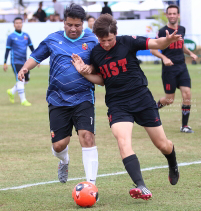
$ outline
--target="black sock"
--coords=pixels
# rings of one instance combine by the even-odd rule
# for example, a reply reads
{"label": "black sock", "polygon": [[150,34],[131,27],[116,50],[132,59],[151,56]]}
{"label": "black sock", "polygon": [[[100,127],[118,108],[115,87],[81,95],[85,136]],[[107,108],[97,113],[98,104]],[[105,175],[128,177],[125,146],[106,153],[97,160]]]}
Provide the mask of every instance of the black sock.
{"label": "black sock", "polygon": [[190,111],[191,105],[182,105],[182,127],[189,125],[188,124],[188,120],[190,115]]}
{"label": "black sock", "polygon": [[164,107],[166,105],[163,105],[160,101],[160,99],[157,104],[158,109],[160,109]]}
{"label": "black sock", "polygon": [[176,154],[174,149],[174,145],[173,148],[172,152],[168,155],[164,154],[165,157],[167,158],[168,164],[170,167],[175,167],[177,164],[176,158]]}
{"label": "black sock", "polygon": [[142,176],[140,168],[140,164],[136,155],[134,154],[132,155],[131,155],[123,159],[123,163],[128,173],[133,181],[137,186],[141,185],[145,186]]}

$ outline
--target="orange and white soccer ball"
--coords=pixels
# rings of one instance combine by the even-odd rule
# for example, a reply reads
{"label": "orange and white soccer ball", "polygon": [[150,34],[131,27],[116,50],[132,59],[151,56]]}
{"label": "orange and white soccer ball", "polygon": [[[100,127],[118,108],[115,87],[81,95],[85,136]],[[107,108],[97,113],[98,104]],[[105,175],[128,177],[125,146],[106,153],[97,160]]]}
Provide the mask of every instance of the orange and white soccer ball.
{"label": "orange and white soccer ball", "polygon": [[96,202],[98,198],[98,190],[96,186],[89,182],[79,182],[74,188],[72,193],[72,197],[77,205],[78,205],[82,207],[89,207],[93,206]]}

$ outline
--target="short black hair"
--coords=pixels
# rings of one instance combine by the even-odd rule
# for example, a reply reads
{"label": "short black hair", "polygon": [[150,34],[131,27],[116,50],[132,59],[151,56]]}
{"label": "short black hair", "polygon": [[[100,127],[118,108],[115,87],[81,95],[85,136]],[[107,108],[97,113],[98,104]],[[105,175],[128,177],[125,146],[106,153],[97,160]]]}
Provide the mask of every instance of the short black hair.
{"label": "short black hair", "polygon": [[179,7],[176,5],[172,4],[168,6],[166,10],[166,15],[168,13],[168,9],[172,8],[176,8],[178,12],[179,15],[180,12]]}
{"label": "short black hair", "polygon": [[66,21],[67,17],[70,17],[74,19],[76,18],[81,19],[82,23],[83,22],[86,16],[85,10],[79,5],[77,4],[72,3],[69,7],[68,6],[64,12],[64,18]]}
{"label": "short black hair", "polygon": [[20,17],[16,17],[13,22],[14,24],[16,20],[21,20],[22,21],[24,20]]}
{"label": "short black hair", "polygon": [[90,15],[89,16],[88,15],[86,19],[87,21],[91,18],[93,18],[95,21],[95,17],[94,17]]}

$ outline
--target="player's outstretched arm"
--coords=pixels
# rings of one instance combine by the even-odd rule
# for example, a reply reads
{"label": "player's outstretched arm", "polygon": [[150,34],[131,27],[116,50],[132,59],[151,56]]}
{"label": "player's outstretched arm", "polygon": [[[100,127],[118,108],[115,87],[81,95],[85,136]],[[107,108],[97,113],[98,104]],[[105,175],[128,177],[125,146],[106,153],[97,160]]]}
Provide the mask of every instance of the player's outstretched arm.
{"label": "player's outstretched arm", "polygon": [[104,86],[104,82],[102,76],[96,74],[92,74],[94,73],[94,69],[93,65],[87,65],[83,62],[82,58],[75,54],[73,54],[72,57],[72,62],[77,71],[82,75],[88,80],[93,83],[96,84],[103,86]]}
{"label": "player's outstretched arm", "polygon": [[192,52],[184,45],[183,47],[184,53],[188,55],[195,61],[197,60],[198,56]]}
{"label": "player's outstretched arm", "polygon": [[162,50],[168,47],[170,44],[179,40],[182,40],[182,36],[177,34],[176,35],[177,31],[176,29],[172,34],[169,34],[168,30],[166,30],[166,37],[162,37],[157,39],[149,39],[148,44],[148,48],[151,49],[160,49]]}
{"label": "player's outstretched arm", "polygon": [[30,58],[29,58],[21,69],[18,73],[18,80],[23,81],[23,80],[25,77],[24,75],[30,70],[37,66],[38,64],[34,59]]}
{"label": "player's outstretched arm", "polygon": [[175,64],[168,58],[160,52],[157,50],[155,50],[151,49],[150,52],[155,56],[163,60],[164,65],[167,66],[171,66]]}

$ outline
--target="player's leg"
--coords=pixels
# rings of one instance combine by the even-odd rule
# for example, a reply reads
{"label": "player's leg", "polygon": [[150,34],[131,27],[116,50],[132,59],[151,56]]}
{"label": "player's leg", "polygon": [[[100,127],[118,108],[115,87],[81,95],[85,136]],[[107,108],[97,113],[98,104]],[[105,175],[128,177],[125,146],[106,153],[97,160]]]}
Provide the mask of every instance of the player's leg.
{"label": "player's leg", "polygon": [[[18,79],[17,84],[17,91],[20,98],[21,104],[21,105],[26,106],[31,106],[31,103],[28,102],[25,95],[25,86],[24,88],[25,82],[23,81],[19,81]],[[18,73],[23,66],[24,65],[19,64],[15,64],[16,72]]]}
{"label": "player's leg", "polygon": [[176,155],[175,150],[173,144],[170,140],[168,140],[164,132],[162,125],[155,127],[145,127],[145,129],[154,144],[163,154],[166,158],[168,162],[169,168],[169,180],[172,185],[176,185],[178,181],[179,177],[178,167],[176,159]]}
{"label": "player's leg", "polygon": [[186,87],[180,86],[180,90],[182,95],[183,100],[182,109],[182,126],[180,130],[182,132],[190,133],[194,133],[194,131],[190,128],[192,127],[188,126],[188,122],[190,114],[191,104],[191,91],[189,87]]}
{"label": "player's leg", "polygon": [[133,123],[131,122],[119,122],[112,124],[111,128],[114,136],[117,139],[118,145],[122,159],[124,165],[126,170],[133,181],[134,183],[138,187],[130,189],[129,193],[130,193],[131,197],[136,198],[141,198],[147,200],[152,197],[152,196],[151,192],[147,189],[141,174],[140,164],[138,159],[132,148],[132,133]]}
{"label": "player's leg", "polygon": [[16,80],[16,84],[10,89],[7,89],[7,94],[9,95],[9,99],[11,103],[14,103],[14,96],[17,90],[17,74],[15,64],[11,64],[12,66],[13,71],[15,75]]}
{"label": "player's leg", "polygon": [[57,107],[50,105],[49,108],[50,131],[52,143],[52,149],[53,155],[57,157],[60,161],[59,160],[58,171],[58,178],[61,183],[65,183],[67,181],[68,177],[69,153],[68,155],[68,145],[70,141],[70,137],[72,134],[72,130],[73,124],[71,120],[71,116],[70,113],[67,108],[63,107]]}
{"label": "player's leg", "polygon": [[190,76],[188,72],[187,68],[185,64],[183,64],[181,68],[182,69],[182,73],[180,74],[179,81],[179,86],[181,93],[183,101],[182,106],[182,126],[180,129],[181,132],[190,133],[194,133],[194,132],[190,126],[188,126],[188,122],[190,114],[191,104],[191,81]]}
{"label": "player's leg", "polygon": [[73,118],[73,123],[78,133],[79,139],[82,149],[82,159],[86,176],[88,182],[90,182],[94,184],[96,183],[97,174],[98,170],[98,152],[97,147],[95,144],[95,139],[94,135],[95,131],[94,112],[94,106],[92,103],[88,102],[84,102],[80,104],[74,109]]}
{"label": "player's leg", "polygon": [[136,198],[141,198],[146,200],[150,198],[152,196],[151,192],[147,189],[145,184],[141,173],[140,164],[138,158],[132,148],[132,131],[134,120],[133,116],[129,113],[122,109],[118,107],[111,107],[108,111],[108,117],[112,131],[112,132],[118,143],[118,145],[123,164],[124,164],[126,170],[134,183],[137,187],[135,188],[130,189],[129,194],[130,192],[131,197]]}
{"label": "player's leg", "polygon": [[157,105],[159,109],[167,105],[169,105],[173,103],[174,102],[176,86],[176,76],[173,72],[168,69],[167,70],[163,70],[162,75],[162,80],[165,93],[166,94],[165,97],[160,98],[157,104]]}

